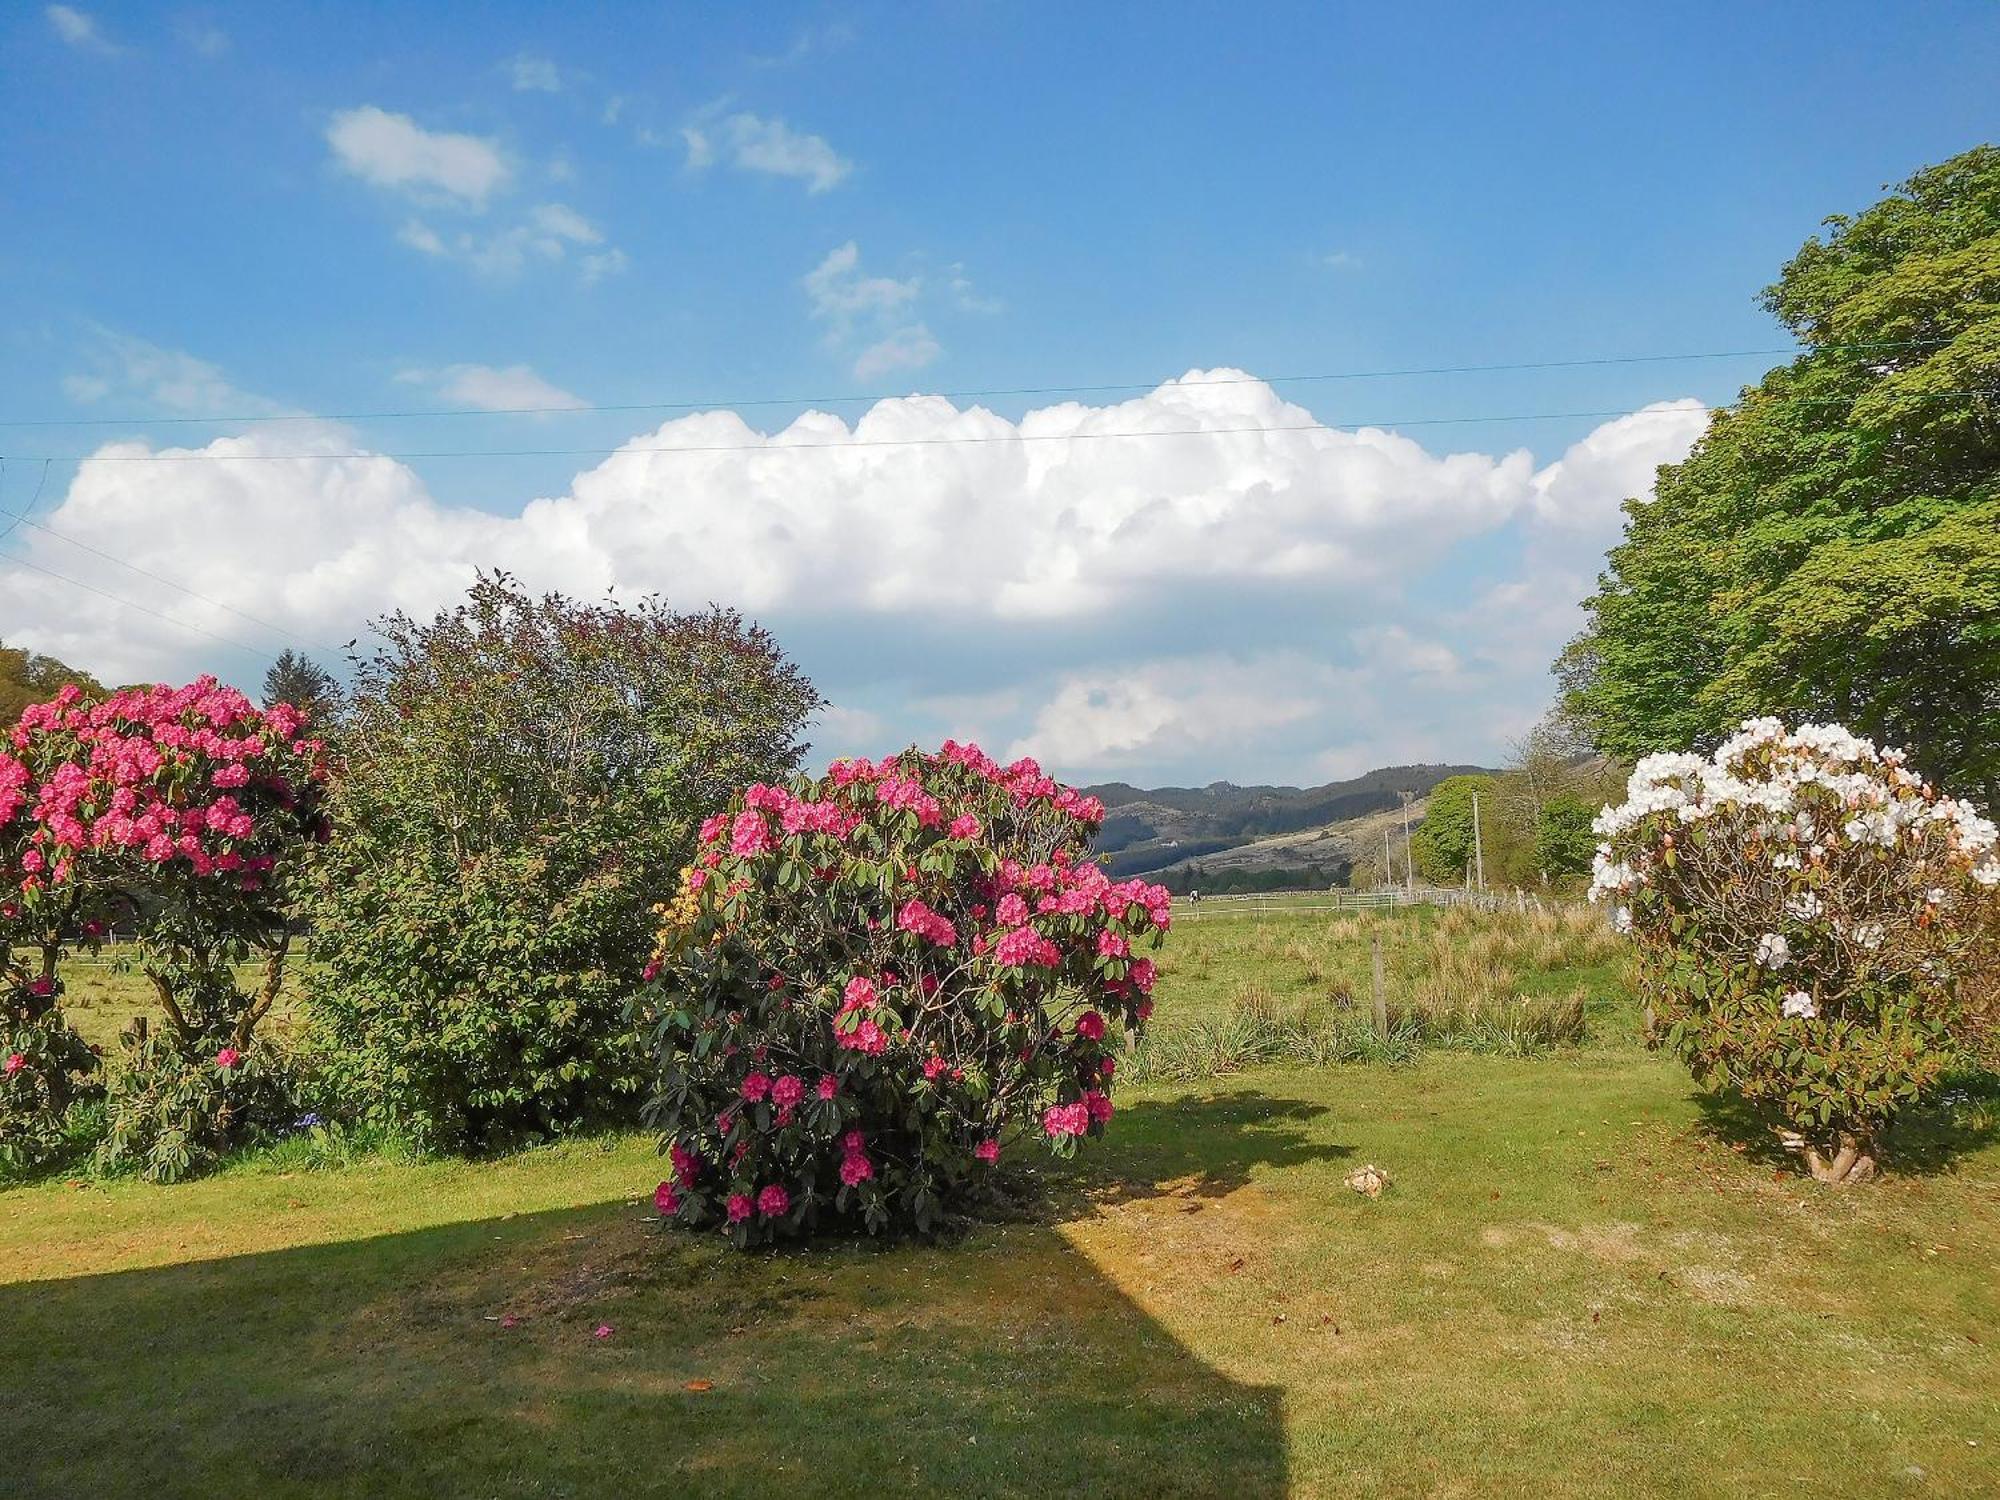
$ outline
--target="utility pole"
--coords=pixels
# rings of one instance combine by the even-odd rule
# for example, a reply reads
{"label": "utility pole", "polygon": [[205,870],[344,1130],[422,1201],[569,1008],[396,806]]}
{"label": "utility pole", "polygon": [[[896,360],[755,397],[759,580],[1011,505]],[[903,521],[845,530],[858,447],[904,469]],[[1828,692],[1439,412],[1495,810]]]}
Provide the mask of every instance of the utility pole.
{"label": "utility pole", "polygon": [[1384,841],[1384,861],[1381,884],[1385,890],[1393,885],[1393,865],[1391,853],[1391,839],[1389,825],[1384,825],[1383,833]]}
{"label": "utility pole", "polygon": [[1413,893],[1414,886],[1409,809],[1414,793],[1408,790],[1403,790],[1398,792],[1402,800],[1405,841],[1405,879],[1406,893]]}
{"label": "utility pole", "polygon": [[1479,796],[1475,791],[1472,795],[1472,809],[1474,840],[1474,860],[1476,875],[1476,888],[1483,891],[1485,887],[1483,867],[1483,847],[1481,835]]}

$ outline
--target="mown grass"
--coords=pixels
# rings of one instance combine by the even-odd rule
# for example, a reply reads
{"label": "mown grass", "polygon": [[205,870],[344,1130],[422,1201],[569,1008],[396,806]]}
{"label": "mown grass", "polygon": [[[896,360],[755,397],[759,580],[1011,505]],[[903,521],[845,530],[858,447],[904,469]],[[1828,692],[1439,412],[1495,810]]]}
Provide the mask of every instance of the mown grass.
{"label": "mown grass", "polygon": [[[136,1015],[157,1015],[157,1003],[151,984],[131,966],[129,950],[108,946],[99,956],[73,959],[64,965],[64,1010],[83,1039],[115,1057],[120,1034]],[[302,964],[292,964],[276,1004],[265,1023],[273,1034],[283,1034],[294,1022],[297,1012]],[[253,991],[262,980],[262,965],[244,965],[236,971],[245,988]]]}
{"label": "mown grass", "polygon": [[[525,1496],[946,1493],[985,1495],[1980,1495],[2000,1490],[1999,1147],[1981,1106],[1933,1124],[1923,1165],[1863,1189],[1831,1193],[1774,1167],[1693,1097],[1681,1070],[1633,1042],[1630,1008],[1580,947],[1545,992],[1593,992],[1588,1040],[1527,1058],[1426,1049],[1405,1066],[1265,1067],[1226,1079],[1122,1089],[1111,1136],[1048,1181],[1042,1210],[940,1247],[838,1243],[742,1257],[650,1223],[651,1142],[622,1136],[466,1165],[280,1147],[183,1187],[61,1181],[0,1193],[0,1491],[20,1495]],[[1177,928],[1159,994],[1161,1035],[1224,1010],[1249,975],[1285,1004],[1325,994],[1339,966],[1282,960],[1298,918],[1263,934],[1220,923]],[[1342,1185],[1362,1161],[1391,1174],[1379,1202]],[[1442,923],[1404,913],[1411,966]]]}

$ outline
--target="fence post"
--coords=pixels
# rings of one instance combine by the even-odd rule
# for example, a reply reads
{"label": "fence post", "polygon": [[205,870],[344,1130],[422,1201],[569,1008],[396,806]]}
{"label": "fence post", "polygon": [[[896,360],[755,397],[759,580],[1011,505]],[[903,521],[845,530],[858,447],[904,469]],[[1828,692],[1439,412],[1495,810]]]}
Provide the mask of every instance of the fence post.
{"label": "fence post", "polygon": [[1387,1037],[1388,1029],[1381,938],[1379,929],[1372,934],[1372,1003],[1374,1024],[1378,1036]]}

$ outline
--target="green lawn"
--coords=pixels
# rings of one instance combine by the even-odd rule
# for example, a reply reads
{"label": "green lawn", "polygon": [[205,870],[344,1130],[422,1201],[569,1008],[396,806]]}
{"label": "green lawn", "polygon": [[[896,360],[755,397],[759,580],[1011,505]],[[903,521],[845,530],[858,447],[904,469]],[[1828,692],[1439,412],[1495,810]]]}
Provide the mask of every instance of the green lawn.
{"label": "green lawn", "polygon": [[[1990,1107],[1922,1140],[1925,1171],[1834,1194],[1788,1175],[1755,1145],[1714,1131],[1677,1067],[1630,1041],[1630,1013],[1606,1000],[1588,1047],[1528,1060],[1434,1052],[1410,1068],[1264,1069],[1216,1084],[1123,1090],[1111,1135],[1052,1185],[1047,1211],[940,1248],[845,1244],[742,1257],[647,1222],[657,1165],[643,1138],[578,1143],[478,1165],[371,1161],[339,1171],[288,1173],[269,1155],[197,1184],[51,1183],[0,1193],[0,1493],[60,1496],[540,1496],[877,1493],[1164,1495],[1970,1495],[2000,1493],[2000,1158]],[[1314,924],[1292,916],[1266,952],[1250,921],[1177,930],[1161,991],[1162,1025],[1222,1004],[1236,983],[1307,995],[1333,981],[1281,948]],[[1394,1186],[1371,1203],[1341,1183],[1364,1160],[1387,1168]],[[1599,963],[1531,982],[1617,987]]]}

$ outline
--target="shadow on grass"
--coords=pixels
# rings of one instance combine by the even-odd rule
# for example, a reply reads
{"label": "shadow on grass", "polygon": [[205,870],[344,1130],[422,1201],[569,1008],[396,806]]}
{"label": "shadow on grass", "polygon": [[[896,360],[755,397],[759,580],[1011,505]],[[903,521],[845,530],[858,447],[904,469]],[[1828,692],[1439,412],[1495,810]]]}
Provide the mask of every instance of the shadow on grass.
{"label": "shadow on grass", "polygon": [[[2000,1139],[2000,1074],[1983,1072],[1961,1076],[1945,1088],[1935,1104],[1905,1112],[1897,1119],[1882,1142],[1881,1165],[1890,1174],[1928,1176],[1952,1172],[1962,1158]],[[1756,1108],[1735,1095],[1697,1091],[1689,1096],[1700,1114],[1702,1128],[1760,1166],[1805,1174],[1801,1157],[1783,1147],[1773,1126],[1776,1116]]]}
{"label": "shadow on grass", "polygon": [[[0,1437],[10,1494],[58,1496],[509,1496],[850,1494],[909,1489],[957,1494],[1282,1495],[1288,1479],[1280,1393],[1227,1378],[1178,1342],[1047,1221],[987,1226],[949,1247],[836,1243],[748,1257],[646,1222],[641,1207],[608,1204],[145,1270],[0,1286]],[[1253,1093],[1142,1103],[1122,1112],[1100,1167],[1075,1181],[1130,1189],[1224,1194],[1260,1168],[1344,1154],[1306,1139],[1314,1108]]]}

